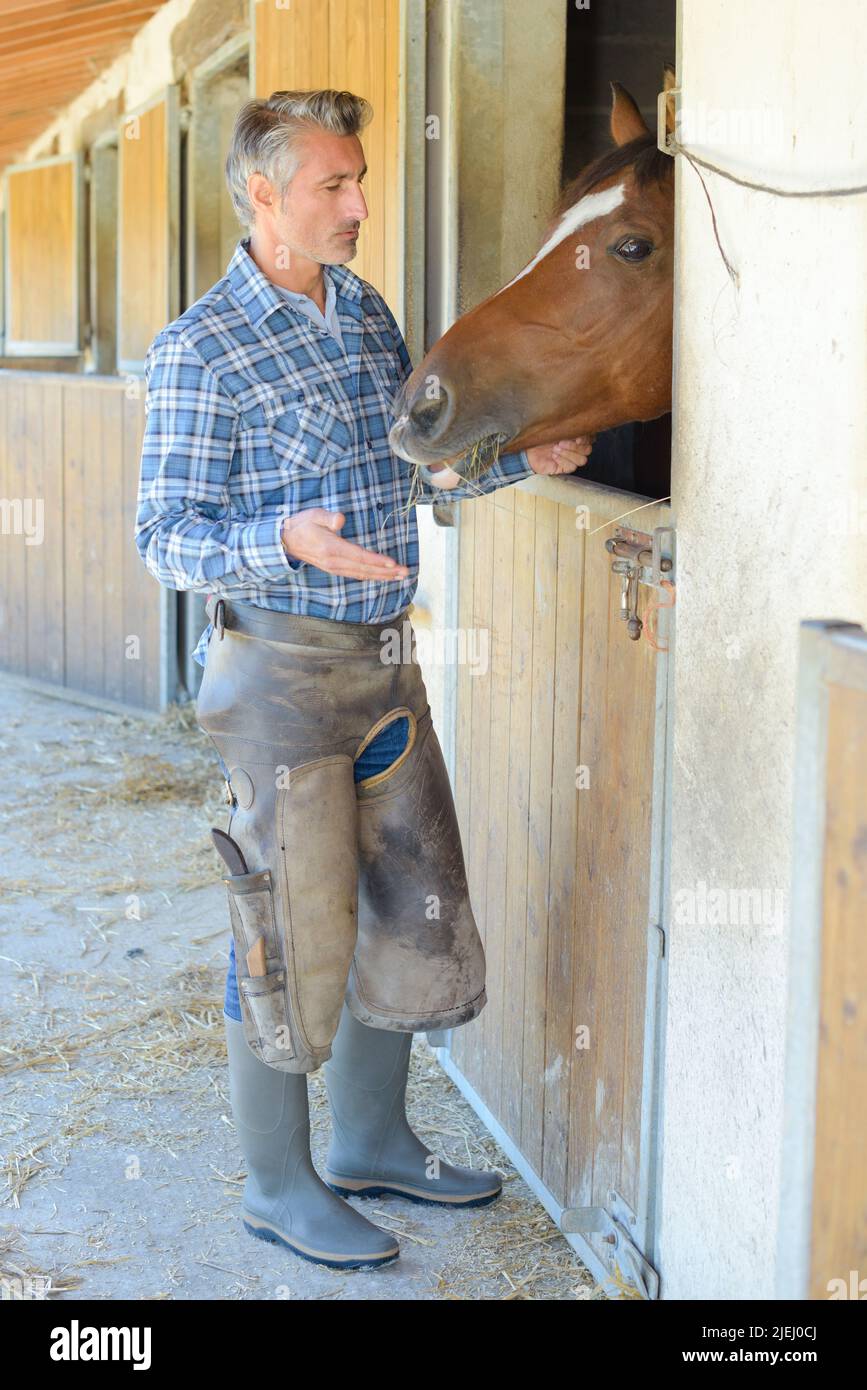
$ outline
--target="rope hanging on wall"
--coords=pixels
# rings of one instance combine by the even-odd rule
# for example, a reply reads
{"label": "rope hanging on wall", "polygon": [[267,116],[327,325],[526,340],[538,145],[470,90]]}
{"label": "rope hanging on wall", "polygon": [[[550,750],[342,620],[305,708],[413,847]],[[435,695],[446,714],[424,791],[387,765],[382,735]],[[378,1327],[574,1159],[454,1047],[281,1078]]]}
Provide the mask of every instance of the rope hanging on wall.
{"label": "rope hanging on wall", "polygon": [[692,165],[700,181],[708,203],[716,243],[727,272],[735,285],[739,286],[739,275],[727,257],[719,235],[715,211],[705,181],[700,172],[702,168],[739,186],[780,198],[830,198],[861,195],[867,192],[867,184],[807,190],[782,189],[766,183],[748,179],[697,155],[677,140],[672,130],[674,123],[674,100],[680,96],[680,88],[670,86],[658,94],[657,104],[658,124],[657,144],[661,151],[673,157],[681,155]]}
{"label": "rope hanging on wall", "polygon": [[670,135],[666,140],[665,152],[674,155],[681,154],[691,163],[706,169],[740,186],[780,197],[797,198],[837,197],[857,195],[867,193],[867,185],[850,186],[834,188],[803,190],[782,189],[766,184],[746,179],[697,156]]}

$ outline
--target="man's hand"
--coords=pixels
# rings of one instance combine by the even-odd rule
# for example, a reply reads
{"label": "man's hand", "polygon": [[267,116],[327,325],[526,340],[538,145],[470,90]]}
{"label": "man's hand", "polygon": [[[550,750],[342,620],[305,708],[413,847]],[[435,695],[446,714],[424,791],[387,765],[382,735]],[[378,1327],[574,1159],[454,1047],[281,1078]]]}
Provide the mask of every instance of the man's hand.
{"label": "man's hand", "polygon": [[408,577],[410,570],[405,566],[399,565],[390,557],[355,544],[337,534],[345,523],[345,515],[339,511],[330,511],[324,508],[311,508],[286,519],[283,524],[281,537],[284,548],[291,557],[299,559],[331,574],[362,579],[385,580]]}
{"label": "man's hand", "polygon": [[535,473],[545,475],[568,473],[586,465],[591,451],[594,436],[584,435],[572,439],[559,441],[553,445],[535,446],[526,450],[531,468]]}

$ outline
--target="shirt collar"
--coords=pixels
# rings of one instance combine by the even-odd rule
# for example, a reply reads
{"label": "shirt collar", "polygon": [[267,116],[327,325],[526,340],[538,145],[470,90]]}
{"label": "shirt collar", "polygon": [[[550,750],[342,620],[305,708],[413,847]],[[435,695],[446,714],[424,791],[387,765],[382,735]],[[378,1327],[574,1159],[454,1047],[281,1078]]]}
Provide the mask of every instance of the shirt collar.
{"label": "shirt collar", "polygon": [[[330,268],[323,265],[323,275],[326,291],[326,297],[324,315],[327,319],[336,299],[336,286],[329,272]],[[315,302],[308,296],[300,292],[292,291],[284,287],[278,287],[278,294],[282,297],[300,303],[306,302],[310,303]]]}
{"label": "shirt collar", "polygon": [[[277,308],[285,307],[285,300],[271,280],[257,265],[249,253],[250,237],[244,237],[237,243],[226,272],[234,293],[255,328],[259,327],[266,317]],[[352,302],[360,301],[362,290],[362,280],[343,266],[335,264],[323,269],[330,292],[333,283],[335,295]]]}

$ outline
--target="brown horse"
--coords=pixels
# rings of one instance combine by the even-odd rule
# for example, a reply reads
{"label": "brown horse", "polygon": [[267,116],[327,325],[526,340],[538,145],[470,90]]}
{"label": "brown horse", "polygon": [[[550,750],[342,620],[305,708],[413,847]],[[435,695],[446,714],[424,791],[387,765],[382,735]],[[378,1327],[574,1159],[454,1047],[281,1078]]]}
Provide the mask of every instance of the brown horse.
{"label": "brown horse", "polygon": [[[659,149],[634,100],[618,83],[612,83],[611,133],[616,147],[593,162],[563,191],[536,255],[510,282],[455,322],[413,371],[394,401],[395,421],[389,436],[393,451],[416,466],[421,477],[434,486],[451,487],[459,478],[474,479],[487,469],[499,454],[662,416],[671,409],[673,247],[673,160]],[[666,90],[671,87],[674,74],[666,73]]]}

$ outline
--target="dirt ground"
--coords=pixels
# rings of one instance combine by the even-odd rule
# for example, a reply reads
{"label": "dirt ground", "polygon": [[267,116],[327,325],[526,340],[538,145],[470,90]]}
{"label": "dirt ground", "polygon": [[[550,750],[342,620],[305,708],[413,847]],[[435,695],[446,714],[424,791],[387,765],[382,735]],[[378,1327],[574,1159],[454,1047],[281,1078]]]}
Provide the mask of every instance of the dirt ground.
{"label": "dirt ground", "polygon": [[[0,1279],[43,1278],[49,1297],[60,1299],[195,1299],[494,1300],[605,1299],[604,1293],[442,1069],[423,1034],[413,1042],[407,1114],[426,1145],[452,1162],[500,1170],[504,1195],[488,1208],[456,1212],[415,1205],[395,1196],[355,1203],[365,1216],[398,1235],[401,1258],[380,1271],[333,1272],[247,1235],[238,1216],[244,1169],[229,1106],[222,1005],[229,937],[228,910],[209,827],[226,825],[222,780],[212,747],[187,707],[155,720],[114,714],[33,692],[0,675],[0,744],[7,794],[0,810],[0,1078],[0,1140],[3,1180],[0,1219]],[[314,1161],[320,1172],[328,1137],[328,1104],[320,1071],[309,1076]]]}

